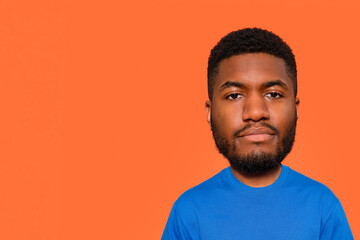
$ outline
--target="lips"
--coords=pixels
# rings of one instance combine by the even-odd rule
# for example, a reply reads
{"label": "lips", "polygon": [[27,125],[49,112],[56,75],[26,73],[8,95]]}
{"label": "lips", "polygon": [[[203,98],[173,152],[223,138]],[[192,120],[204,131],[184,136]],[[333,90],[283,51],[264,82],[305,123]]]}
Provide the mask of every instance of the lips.
{"label": "lips", "polygon": [[256,128],[252,127],[254,128],[250,128],[244,131],[240,134],[239,133],[238,137],[243,137],[255,135],[275,135],[275,132],[272,130],[268,128],[260,127],[262,128]]}

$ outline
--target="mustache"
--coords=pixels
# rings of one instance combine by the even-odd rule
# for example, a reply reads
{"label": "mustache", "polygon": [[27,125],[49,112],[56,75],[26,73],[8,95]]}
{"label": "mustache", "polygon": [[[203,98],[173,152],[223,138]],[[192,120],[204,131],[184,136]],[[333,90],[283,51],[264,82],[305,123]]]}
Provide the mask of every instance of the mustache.
{"label": "mustache", "polygon": [[236,131],[235,130],[234,137],[235,138],[240,134],[250,128],[255,127],[259,127],[259,126],[271,129],[275,134],[279,134],[279,133],[278,129],[277,129],[271,125],[263,122],[259,123],[251,123],[240,129]]}

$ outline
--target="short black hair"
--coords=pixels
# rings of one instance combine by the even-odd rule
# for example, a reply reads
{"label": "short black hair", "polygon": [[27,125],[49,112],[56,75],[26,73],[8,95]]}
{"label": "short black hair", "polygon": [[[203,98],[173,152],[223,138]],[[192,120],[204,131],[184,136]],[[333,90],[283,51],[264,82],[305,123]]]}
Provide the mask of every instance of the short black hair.
{"label": "short black hair", "polygon": [[212,100],[213,94],[213,86],[218,70],[219,65],[223,60],[231,57],[231,56],[249,53],[267,53],[283,59],[286,64],[286,69],[289,76],[292,79],[294,87],[294,96],[297,96],[297,71],[295,58],[290,47],[278,36],[270,31],[257,28],[247,28],[234,31],[223,37],[211,51],[208,62],[208,95],[210,100]]}

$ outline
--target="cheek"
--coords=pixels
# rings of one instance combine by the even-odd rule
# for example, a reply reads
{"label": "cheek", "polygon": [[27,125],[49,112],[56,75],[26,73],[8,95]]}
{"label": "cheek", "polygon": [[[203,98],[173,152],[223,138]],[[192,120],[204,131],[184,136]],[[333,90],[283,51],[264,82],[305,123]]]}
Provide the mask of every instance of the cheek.
{"label": "cheek", "polygon": [[221,108],[217,108],[215,107],[212,113],[213,113],[213,119],[214,117],[219,128],[228,137],[233,135],[236,130],[240,129],[243,124],[242,119],[241,110],[237,107],[234,105],[230,105],[232,106],[222,106]]}
{"label": "cheek", "polygon": [[279,130],[281,135],[286,135],[287,131],[289,130],[295,119],[295,114],[296,110],[295,107],[291,106],[280,106],[277,108],[272,109],[270,120],[274,126],[275,127]]}

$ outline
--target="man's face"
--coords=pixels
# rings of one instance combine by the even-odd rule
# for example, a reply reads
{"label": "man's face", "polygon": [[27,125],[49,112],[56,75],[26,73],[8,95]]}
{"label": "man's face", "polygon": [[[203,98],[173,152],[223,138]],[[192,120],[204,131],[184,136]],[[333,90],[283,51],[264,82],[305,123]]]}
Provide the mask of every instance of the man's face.
{"label": "man's face", "polygon": [[293,83],[287,73],[284,60],[265,53],[251,53],[233,56],[221,62],[214,83],[213,100],[206,103],[208,121],[211,125],[214,138],[219,151],[230,161],[231,166],[237,170],[246,174],[261,174],[278,166],[283,159],[290,151],[294,140],[299,100],[294,96]]}

